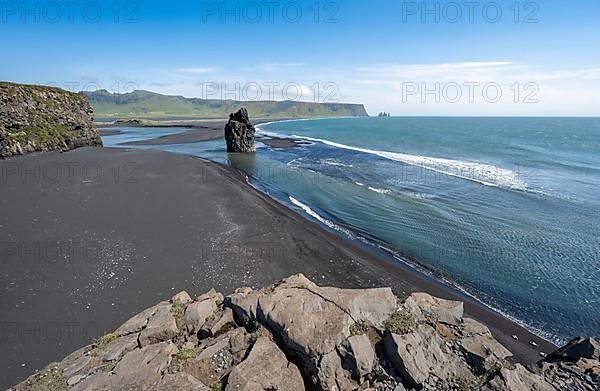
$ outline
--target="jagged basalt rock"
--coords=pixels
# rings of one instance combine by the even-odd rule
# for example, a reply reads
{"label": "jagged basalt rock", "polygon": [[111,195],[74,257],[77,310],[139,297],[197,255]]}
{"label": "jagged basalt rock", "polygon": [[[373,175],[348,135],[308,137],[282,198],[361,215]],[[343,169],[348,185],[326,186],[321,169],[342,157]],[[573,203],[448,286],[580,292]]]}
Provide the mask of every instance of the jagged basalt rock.
{"label": "jagged basalt rock", "polygon": [[86,146],[102,146],[102,142],[98,132],[93,125],[93,109],[85,96],[69,92],[56,88],[8,83],[1,82],[0,87],[0,158],[4,158],[39,151],[65,151]]}
{"label": "jagged basalt rock", "polygon": [[593,338],[583,338],[579,337],[572,340],[564,347],[549,355],[548,356],[545,361],[562,360],[570,360],[574,362],[578,361],[580,359],[600,360],[600,340]]}
{"label": "jagged basalt rock", "polygon": [[366,376],[371,373],[375,364],[376,357],[376,353],[373,345],[367,334],[362,334],[358,335],[349,336],[346,341],[341,346],[340,353],[345,359],[350,361],[349,366],[354,369],[359,378]]}
{"label": "jagged basalt rock", "polygon": [[402,335],[390,334],[384,340],[387,355],[408,385],[417,388],[422,387],[426,380],[432,376],[442,380],[449,380],[457,378],[470,379],[474,377],[465,361],[453,350],[431,326],[421,323],[414,332]]}
{"label": "jagged basalt rock", "polygon": [[461,329],[461,334],[458,338],[458,345],[464,353],[470,366],[481,374],[494,368],[497,363],[513,355],[504,346],[494,339],[490,331],[487,327],[480,323],[468,318],[464,318],[463,326]]}
{"label": "jagged basalt rock", "polygon": [[[211,388],[218,384],[222,384],[222,380],[239,364],[243,361],[252,345],[252,336],[243,328],[239,327],[226,333],[212,338],[208,338],[197,343],[192,342],[195,346],[197,352],[196,356],[188,359],[179,361],[176,370],[180,370],[194,377]],[[195,339],[191,338],[190,342]]]}
{"label": "jagged basalt rock", "polygon": [[511,353],[495,340],[487,327],[462,315],[462,303],[438,299],[426,294],[415,294],[403,301],[398,300],[388,288],[355,290],[321,287],[302,275],[295,275],[267,288],[257,290],[242,288],[226,297],[213,290],[193,300],[185,291],[133,317],[111,334],[91,345],[81,349],[16,386],[17,391],[34,389],[55,390],[304,390],[437,391],[452,390],[511,391],[598,390],[600,385],[599,343],[597,339],[577,339],[540,362],[538,374],[511,360]]}
{"label": "jagged basalt rock", "polygon": [[518,363],[514,369],[504,368],[500,369],[499,374],[493,378],[485,388],[490,390],[497,391],[554,391],[554,387],[540,376],[529,372],[526,368],[519,364]]}
{"label": "jagged basalt rock", "polygon": [[139,342],[142,347],[164,341],[170,340],[178,334],[179,332],[176,322],[176,320],[171,312],[171,305],[168,303],[159,307],[149,320],[145,328],[141,332],[139,338]]}
{"label": "jagged basalt rock", "polygon": [[288,361],[284,354],[275,343],[265,336],[260,336],[254,344],[247,358],[233,369],[228,379],[226,391],[282,390],[291,391],[301,391],[305,389],[303,380],[297,367]]}
{"label": "jagged basalt rock", "polygon": [[314,385],[326,389],[330,388],[350,377],[331,370],[341,366],[338,351],[345,340],[351,336],[350,326],[357,324],[364,324],[377,328],[383,329],[383,323],[396,307],[396,299],[390,289],[349,290],[319,287],[301,274],[284,280],[272,288],[268,288],[257,292],[245,290],[239,290],[230,297],[230,303],[242,319],[250,319],[265,325],[269,329],[281,340],[286,349],[293,352],[300,360],[307,376],[311,378]]}
{"label": "jagged basalt rock", "polygon": [[188,330],[193,333],[197,333],[211,317],[213,317],[218,308],[218,302],[223,302],[223,296],[213,290],[199,297],[197,301],[188,305],[185,311],[184,319],[187,325]]}
{"label": "jagged basalt rock", "polygon": [[597,338],[583,338],[579,337],[571,341],[564,347],[549,355],[543,360],[539,362],[539,367],[546,378],[559,389],[565,389],[577,391],[600,390],[600,340]]}
{"label": "jagged basalt rock", "polygon": [[462,322],[463,316],[463,302],[452,301],[436,298],[424,293],[413,293],[405,302],[405,307],[419,320],[423,320],[426,316],[442,323],[457,326]]}
{"label": "jagged basalt rock", "polygon": [[255,139],[255,128],[250,121],[246,108],[242,108],[235,113],[230,114],[229,120],[225,127],[225,136],[228,152],[238,153],[247,153],[256,152]]}

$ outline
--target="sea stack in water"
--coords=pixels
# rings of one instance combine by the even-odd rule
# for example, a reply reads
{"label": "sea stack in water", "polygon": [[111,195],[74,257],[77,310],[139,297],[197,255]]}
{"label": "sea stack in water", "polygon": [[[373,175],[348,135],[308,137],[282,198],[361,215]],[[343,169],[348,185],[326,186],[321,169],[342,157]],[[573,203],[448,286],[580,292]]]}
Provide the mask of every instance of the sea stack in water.
{"label": "sea stack in water", "polygon": [[248,113],[246,108],[243,107],[235,113],[230,114],[229,120],[225,128],[225,137],[227,145],[227,152],[238,152],[247,153],[256,151],[255,140],[255,129],[249,119]]}

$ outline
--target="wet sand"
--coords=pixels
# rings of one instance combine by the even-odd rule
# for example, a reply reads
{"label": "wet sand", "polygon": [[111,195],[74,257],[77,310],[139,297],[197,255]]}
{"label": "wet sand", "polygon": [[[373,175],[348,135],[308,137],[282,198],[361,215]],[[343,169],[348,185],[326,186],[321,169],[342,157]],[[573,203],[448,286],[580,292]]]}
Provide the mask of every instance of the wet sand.
{"label": "wet sand", "polygon": [[306,142],[302,142],[294,139],[289,138],[285,138],[270,136],[272,137],[267,137],[260,139],[260,143],[261,142],[267,145],[272,148],[279,149],[291,148],[299,146],[310,143]]}
{"label": "wet sand", "polygon": [[126,143],[123,145],[155,145],[184,144],[217,139],[224,137],[224,128],[226,121],[225,119],[221,120],[207,121],[195,121],[194,123],[186,122],[179,122],[177,124],[148,125],[143,127],[159,127],[170,128],[174,127],[181,128],[187,128],[187,131],[177,134],[163,136],[150,140]]}
{"label": "wet sand", "polygon": [[[47,153],[0,161],[0,193],[2,253],[0,320],[3,326],[0,361],[0,388],[10,386],[116,327],[134,314],[185,289],[194,296],[213,288],[228,294],[240,286],[263,287],[295,273],[303,273],[320,284],[354,288],[389,286],[401,297],[415,291],[425,291],[437,296],[465,301],[466,313],[489,326],[496,337],[524,363],[530,365],[540,359],[539,352],[553,351],[553,346],[471,299],[369,248],[352,243],[312,222],[255,190],[234,170],[194,157],[150,150],[99,148],[84,148],[66,153]],[[252,159],[251,155],[230,155],[232,159]],[[531,340],[538,343],[537,349],[528,344]]]}
{"label": "wet sand", "polygon": [[[224,129],[227,119],[217,119],[215,120],[175,121],[153,123],[140,125],[125,124],[113,125],[117,127],[125,126],[130,127],[177,128],[187,128],[187,131],[177,134],[163,136],[151,140],[137,141],[122,144],[125,145],[158,145],[185,144],[224,138]],[[276,137],[260,137],[259,141],[273,148],[291,148],[304,144],[293,139]],[[100,132],[101,136],[108,136],[118,134],[119,130],[112,130],[112,126],[101,125],[104,127]],[[252,121],[256,125],[268,122],[286,119],[258,119]]]}
{"label": "wet sand", "polygon": [[101,137],[104,136],[108,136],[117,135],[121,133],[123,133],[119,130],[99,130],[99,133]]}

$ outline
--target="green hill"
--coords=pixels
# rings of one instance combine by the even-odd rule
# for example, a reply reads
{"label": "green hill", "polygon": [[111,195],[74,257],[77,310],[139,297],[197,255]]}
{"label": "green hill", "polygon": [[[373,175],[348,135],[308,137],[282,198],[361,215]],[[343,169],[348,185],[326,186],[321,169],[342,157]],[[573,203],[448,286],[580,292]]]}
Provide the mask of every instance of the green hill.
{"label": "green hill", "polygon": [[180,118],[184,117],[197,118],[225,118],[232,112],[238,110],[240,106],[245,106],[254,118],[282,118],[315,117],[368,116],[363,104],[324,103],[319,103],[288,101],[253,101],[245,102],[229,100],[212,100],[165,95],[142,90],[123,94],[113,94],[105,90],[100,90],[92,92],[81,92],[87,97],[94,108],[97,117],[104,118],[124,119],[133,118]]}

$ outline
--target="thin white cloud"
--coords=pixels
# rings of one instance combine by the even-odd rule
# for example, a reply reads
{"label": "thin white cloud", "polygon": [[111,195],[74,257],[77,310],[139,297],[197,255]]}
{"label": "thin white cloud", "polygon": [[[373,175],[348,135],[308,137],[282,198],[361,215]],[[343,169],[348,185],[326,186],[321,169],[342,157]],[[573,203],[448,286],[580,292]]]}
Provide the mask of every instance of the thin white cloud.
{"label": "thin white cloud", "polygon": [[556,80],[595,80],[600,79],[600,68],[565,69],[559,70],[554,69],[550,70],[519,63],[506,61],[496,61],[492,62],[471,62],[428,64],[375,64],[354,69],[363,77],[354,78],[353,82],[359,84],[375,84],[379,81],[391,82],[460,80],[467,81],[495,81],[499,82],[517,79],[531,81]]}
{"label": "thin white cloud", "polygon": [[215,67],[182,67],[184,68],[180,68],[176,69],[176,72],[180,73],[189,74],[202,74],[213,73],[219,70]]}
{"label": "thin white cloud", "polygon": [[491,62],[468,62],[452,63],[430,64],[378,64],[357,68],[358,72],[366,73],[373,76],[386,76],[389,78],[401,78],[405,79],[424,78],[431,78],[436,77],[440,79],[474,77],[492,76],[509,72],[513,72],[522,66],[514,62],[502,61],[495,61]]}
{"label": "thin white cloud", "polygon": [[533,70],[522,74],[521,77],[531,80],[541,81],[546,80],[562,80],[566,81],[579,80],[600,80],[600,68],[584,68],[582,69],[559,70],[555,71],[537,71]]}
{"label": "thin white cloud", "polygon": [[263,64],[259,64],[251,67],[243,68],[244,71],[254,71],[275,72],[284,71],[293,68],[297,68],[305,65],[301,63],[265,63]]}
{"label": "thin white cloud", "polygon": [[[372,112],[386,111],[399,114],[420,115],[580,115],[599,114],[592,97],[600,93],[600,68],[562,68],[508,61],[467,62],[429,64],[401,64],[387,63],[366,65],[340,74],[340,89],[354,101],[365,103]],[[495,98],[498,88],[501,93],[500,100],[496,102]],[[456,92],[461,99],[455,102]]]}

